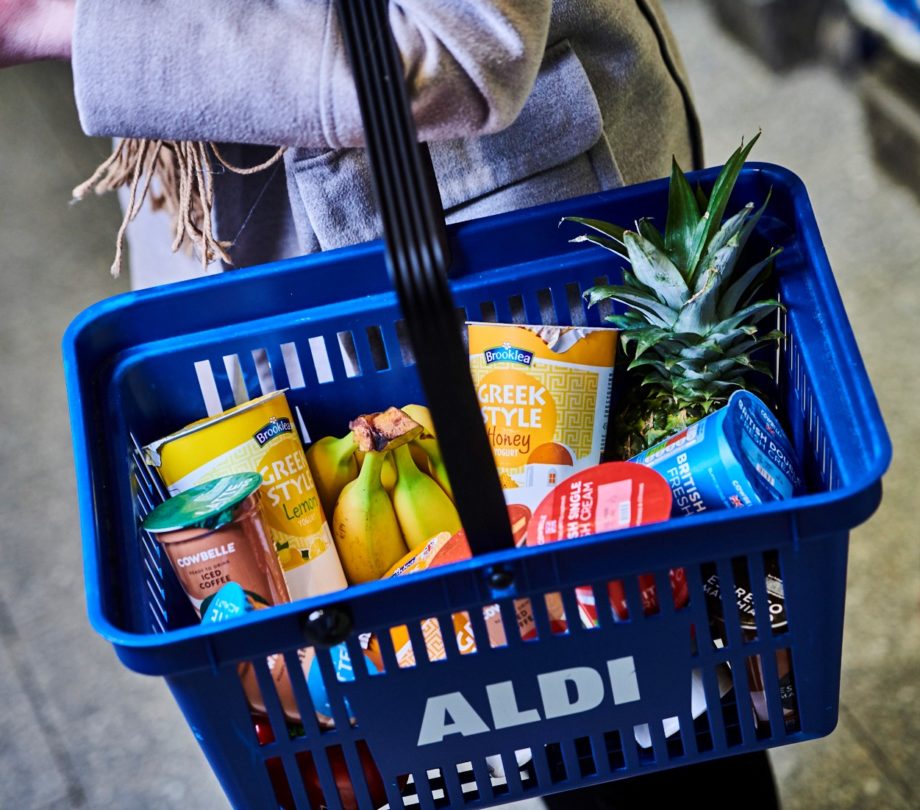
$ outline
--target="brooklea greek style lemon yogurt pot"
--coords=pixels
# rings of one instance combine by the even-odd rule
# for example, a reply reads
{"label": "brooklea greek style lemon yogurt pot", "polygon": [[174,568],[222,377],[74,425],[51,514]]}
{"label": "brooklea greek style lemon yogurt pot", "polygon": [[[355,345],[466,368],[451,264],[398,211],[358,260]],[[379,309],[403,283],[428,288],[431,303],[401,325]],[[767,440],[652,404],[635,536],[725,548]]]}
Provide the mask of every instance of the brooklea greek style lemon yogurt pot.
{"label": "brooklea greek style lemon yogurt pot", "polygon": [[284,392],[279,391],[252,400],[215,416],[200,420],[145,447],[147,462],[156,469],[173,496],[211,479],[236,473],[255,472],[262,475],[262,512],[280,561],[291,597],[295,600],[346,588],[347,583]]}

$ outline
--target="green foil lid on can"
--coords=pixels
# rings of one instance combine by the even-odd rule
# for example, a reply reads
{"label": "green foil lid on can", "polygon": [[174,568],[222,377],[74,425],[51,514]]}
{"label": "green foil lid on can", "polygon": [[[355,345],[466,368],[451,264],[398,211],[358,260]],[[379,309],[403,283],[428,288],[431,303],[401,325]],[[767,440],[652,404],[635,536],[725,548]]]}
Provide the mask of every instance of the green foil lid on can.
{"label": "green foil lid on can", "polygon": [[206,482],[173,497],[156,507],[142,523],[142,528],[151,533],[160,533],[192,528],[215,529],[231,520],[234,507],[258,490],[262,483],[262,476],[254,471],[221,477]]}

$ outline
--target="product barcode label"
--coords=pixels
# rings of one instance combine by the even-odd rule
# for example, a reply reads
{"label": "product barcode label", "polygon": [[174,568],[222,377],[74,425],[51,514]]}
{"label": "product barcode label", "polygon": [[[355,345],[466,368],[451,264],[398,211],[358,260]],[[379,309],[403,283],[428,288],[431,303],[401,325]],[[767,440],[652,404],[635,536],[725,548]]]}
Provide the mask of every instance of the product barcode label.
{"label": "product barcode label", "polygon": [[775,479],[773,475],[764,467],[763,467],[759,462],[756,466],[756,470],[760,476],[766,480],[770,485],[775,487]]}
{"label": "product barcode label", "polygon": [[597,489],[598,504],[596,520],[596,527],[598,531],[607,531],[619,529],[629,526],[631,521],[631,511],[632,481],[627,479],[600,485]]}

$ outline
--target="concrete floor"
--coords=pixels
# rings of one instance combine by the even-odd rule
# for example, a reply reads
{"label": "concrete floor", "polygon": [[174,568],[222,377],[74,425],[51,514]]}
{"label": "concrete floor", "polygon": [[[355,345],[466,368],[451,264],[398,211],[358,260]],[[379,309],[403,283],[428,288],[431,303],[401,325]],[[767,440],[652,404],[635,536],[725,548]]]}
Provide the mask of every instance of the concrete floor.
{"label": "concrete floor", "polygon": [[[64,65],[37,65],[0,72],[0,377],[5,383],[0,403],[0,699],[0,808],[33,809],[81,807],[224,807],[227,803],[163,683],[127,672],[86,623],[66,404],[58,343],[69,320],[90,303],[125,290],[127,284],[107,277],[119,214],[113,198],[68,207],[69,192],[106,153],[107,144],[81,136]],[[665,2],[686,57],[707,135],[707,160],[720,163],[744,137],[764,129],[754,157],[788,166],[803,176],[812,196],[830,258],[897,451],[879,513],[852,534],[840,725],[829,738],[776,751],[772,755],[785,810],[920,807],[920,782],[915,771],[920,751],[920,547],[917,543],[912,459],[920,450],[920,377],[911,324],[920,310],[920,277],[916,269],[920,209],[914,197],[878,174],[871,162],[859,104],[852,88],[827,68],[814,66],[778,79],[718,32],[699,0]]]}

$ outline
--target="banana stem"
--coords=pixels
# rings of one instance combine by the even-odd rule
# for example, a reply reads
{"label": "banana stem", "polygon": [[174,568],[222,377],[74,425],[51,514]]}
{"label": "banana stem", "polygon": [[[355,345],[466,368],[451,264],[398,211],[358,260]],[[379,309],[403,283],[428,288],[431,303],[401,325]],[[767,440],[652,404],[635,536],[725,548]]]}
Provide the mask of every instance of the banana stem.
{"label": "banana stem", "polygon": [[350,430],[346,435],[340,438],[335,438],[332,443],[333,449],[333,455],[337,463],[340,463],[350,456],[354,455],[358,447],[357,441]]}
{"label": "banana stem", "polygon": [[371,482],[380,483],[385,457],[385,452],[370,451],[365,454],[359,475],[359,480],[366,484]]}
{"label": "banana stem", "polygon": [[399,478],[408,478],[413,475],[418,474],[419,470],[411,454],[410,448],[407,444],[399,447],[393,451],[393,454],[396,465]]}

